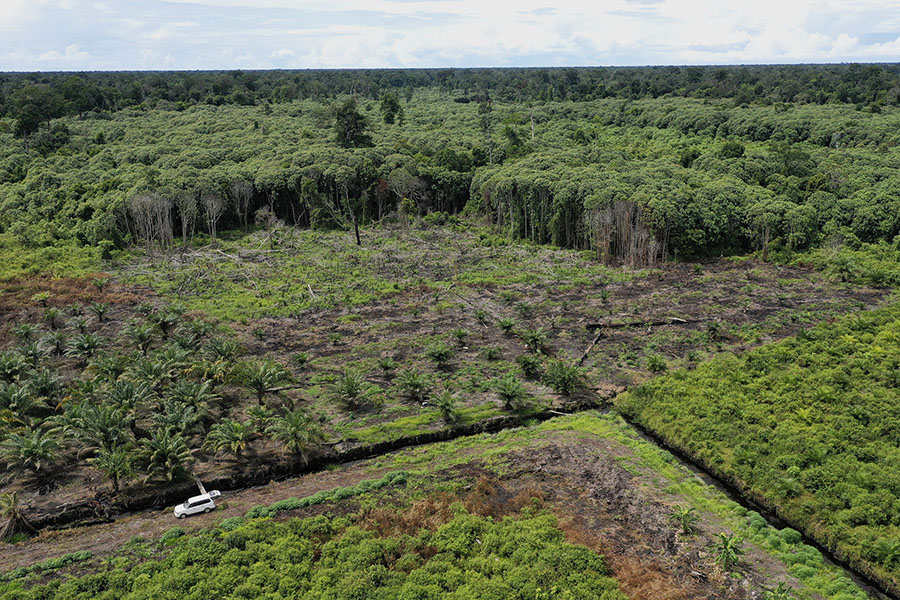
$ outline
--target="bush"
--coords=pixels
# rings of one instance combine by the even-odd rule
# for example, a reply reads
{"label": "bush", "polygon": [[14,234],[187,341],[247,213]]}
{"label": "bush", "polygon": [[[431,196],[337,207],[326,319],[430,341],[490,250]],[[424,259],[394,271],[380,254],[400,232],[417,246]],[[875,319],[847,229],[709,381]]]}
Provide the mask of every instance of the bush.
{"label": "bush", "polygon": [[184,528],[179,526],[176,526],[169,529],[165,532],[161,536],[159,541],[160,545],[169,545],[175,540],[185,535],[186,532]]}
{"label": "bush", "polygon": [[544,383],[559,394],[566,396],[570,396],[583,385],[583,370],[578,365],[569,363],[563,360],[552,360],[546,371],[543,379]]}
{"label": "bush", "polygon": [[665,359],[660,354],[652,353],[645,356],[647,369],[654,373],[660,373],[665,371],[669,368]]}
{"label": "bush", "polygon": [[516,360],[525,376],[532,379],[539,379],[543,372],[543,362],[539,355],[529,354],[525,354],[518,356]]}
{"label": "bush", "polygon": [[527,391],[517,377],[510,373],[502,377],[495,381],[494,388],[503,404],[504,408],[508,410],[520,410],[526,406],[526,400],[528,396]]}
{"label": "bush", "polygon": [[98,574],[10,589],[8,596],[23,600],[51,598],[277,598],[440,598],[444,597],[513,598],[549,598],[555,589],[563,599],[627,600],[608,573],[602,557],[587,547],[569,543],[552,515],[527,509],[519,516],[500,520],[469,514],[460,507],[450,518],[410,535],[384,535],[352,524],[346,517],[293,519],[284,522],[252,521],[223,534],[219,529],[200,531],[160,556],[154,556],[125,568],[110,568]]}
{"label": "bush", "polygon": [[413,369],[406,369],[398,375],[396,382],[402,394],[408,398],[420,402],[424,402],[428,395],[430,388],[430,382],[427,376]]}
{"label": "bush", "polygon": [[796,530],[791,528],[785,528],[780,530],[780,535],[782,540],[786,543],[791,544],[795,544],[799,543],[802,539],[802,534]]}

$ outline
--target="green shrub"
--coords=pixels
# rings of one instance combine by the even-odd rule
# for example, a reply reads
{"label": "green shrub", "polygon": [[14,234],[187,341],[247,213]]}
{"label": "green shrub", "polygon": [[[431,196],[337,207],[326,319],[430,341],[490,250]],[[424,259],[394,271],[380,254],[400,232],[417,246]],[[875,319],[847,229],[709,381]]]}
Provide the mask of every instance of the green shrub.
{"label": "green shrub", "polygon": [[543,372],[543,361],[539,355],[531,354],[522,354],[515,359],[525,376],[531,379],[539,379]]}
{"label": "green shrub", "polygon": [[656,353],[652,353],[645,356],[647,369],[654,373],[660,373],[665,371],[668,369],[668,365],[664,357]]}
{"label": "green shrub", "polygon": [[626,600],[615,580],[609,577],[602,557],[589,548],[567,542],[553,515],[532,510],[500,520],[468,514],[460,508],[445,522],[411,535],[384,536],[351,524],[348,518],[322,516],[276,522],[266,520],[249,522],[223,534],[219,529],[197,532],[161,555],[151,556],[129,568],[109,567],[103,572],[25,588],[10,588],[9,595],[19,600],[35,600],[46,598],[201,598],[440,598],[444,597],[513,598],[549,598],[551,593],[565,599]]}
{"label": "green shrub", "polygon": [[577,365],[563,360],[552,360],[545,373],[543,379],[544,383],[550,387],[559,394],[566,396],[571,395],[583,385],[583,369]]}
{"label": "green shrub", "polygon": [[414,369],[406,369],[399,374],[395,382],[403,395],[410,399],[422,402],[427,398],[431,385],[428,377]]}
{"label": "green shrub", "polygon": [[185,535],[186,532],[184,528],[179,526],[176,526],[171,528],[164,532],[160,538],[159,543],[162,545],[169,545],[175,540]]}

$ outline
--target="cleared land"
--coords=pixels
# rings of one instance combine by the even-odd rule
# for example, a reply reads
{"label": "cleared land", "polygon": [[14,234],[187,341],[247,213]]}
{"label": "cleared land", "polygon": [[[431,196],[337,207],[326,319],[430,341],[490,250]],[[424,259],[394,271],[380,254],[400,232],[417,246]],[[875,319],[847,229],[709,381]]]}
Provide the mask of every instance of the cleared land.
{"label": "cleared land", "polygon": [[[238,237],[217,248],[202,247],[167,259],[135,259],[112,269],[116,277],[100,289],[88,280],[35,278],[11,283],[2,298],[3,336],[12,355],[32,343],[22,337],[21,325],[35,322],[34,340],[57,331],[79,340],[79,325],[102,342],[93,354],[58,354],[46,349],[14,377],[24,383],[46,371],[60,378],[52,394],[24,412],[31,427],[72,416],[74,407],[120,394],[123,384],[147,382],[151,395],[128,406],[135,445],[161,425],[178,427],[192,452],[191,472],[203,478],[270,469],[282,473],[298,460],[264,432],[265,420],[301,408],[323,431],[324,449],[311,442],[305,457],[342,452],[449,428],[474,425],[513,413],[525,418],[542,410],[602,404],[616,393],[669,368],[692,367],[708,355],[746,348],[796,332],[813,323],[878,303],[884,291],[834,283],[813,271],[745,260],[727,260],[636,271],[599,265],[588,254],[509,242],[468,225],[456,227],[371,228],[364,230],[366,248],[358,249],[347,234],[276,229]],[[99,498],[98,517],[114,511],[104,477],[78,454],[77,444],[64,445],[58,460],[44,472],[7,479],[3,491],[19,490],[27,507],[47,511],[64,504]],[[226,418],[252,426],[239,453],[200,449],[214,424]],[[261,399],[239,379],[242,366],[275,361],[288,370],[284,379],[264,385]],[[556,363],[581,367],[575,387],[561,392],[545,373]],[[153,475],[147,482],[122,478],[123,498],[170,485]],[[190,405],[194,420],[160,423],[159,416]],[[515,403],[502,400],[501,383],[512,378],[520,387]],[[444,391],[452,395],[452,414],[446,415],[436,401]],[[342,387],[349,374],[358,379],[352,399]],[[101,321],[92,311],[90,303],[108,305]],[[46,321],[47,310],[61,310],[57,324]],[[235,320],[238,307],[247,307],[249,317]],[[136,337],[135,328],[146,328],[148,338]],[[419,388],[411,389],[409,379],[418,377]],[[173,319],[164,331],[161,317]]]}

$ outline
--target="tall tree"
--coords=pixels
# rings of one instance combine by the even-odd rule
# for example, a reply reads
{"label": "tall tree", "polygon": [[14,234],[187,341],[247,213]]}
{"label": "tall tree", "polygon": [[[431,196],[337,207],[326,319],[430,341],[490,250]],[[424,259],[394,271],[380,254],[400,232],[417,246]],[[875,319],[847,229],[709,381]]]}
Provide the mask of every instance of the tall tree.
{"label": "tall tree", "polygon": [[492,103],[490,99],[479,103],[478,107],[479,125],[485,138],[485,143],[488,149],[489,159],[489,163],[493,165],[493,151],[492,130],[493,126]]}
{"label": "tall tree", "polygon": [[217,240],[217,224],[225,209],[225,203],[221,196],[211,193],[207,193],[202,196],[201,203],[211,238],[211,242],[215,245]]}
{"label": "tall tree", "polygon": [[380,106],[380,110],[384,124],[394,124],[398,119],[402,119],[403,110],[397,97],[393,92],[388,92],[383,95]]}
{"label": "tall tree", "polygon": [[232,202],[242,228],[246,229],[248,225],[248,217],[250,209],[250,205],[254,192],[252,184],[244,180],[233,180],[229,186],[229,190]]}
{"label": "tall tree", "polygon": [[176,207],[177,207],[181,223],[182,237],[182,244],[185,249],[188,244],[188,237],[193,237],[194,227],[200,209],[196,194],[184,190],[175,190],[172,195]]}
{"label": "tall tree", "polygon": [[9,101],[12,116],[16,119],[15,135],[25,137],[37,131],[41,123],[48,123],[51,119],[60,115],[62,111],[62,97],[49,86],[45,85],[30,84],[24,86],[11,94]]}
{"label": "tall tree", "polygon": [[338,143],[343,147],[352,147],[365,146],[371,144],[371,138],[367,132],[369,124],[368,118],[363,115],[358,111],[356,98],[352,95],[334,109],[334,126]]}

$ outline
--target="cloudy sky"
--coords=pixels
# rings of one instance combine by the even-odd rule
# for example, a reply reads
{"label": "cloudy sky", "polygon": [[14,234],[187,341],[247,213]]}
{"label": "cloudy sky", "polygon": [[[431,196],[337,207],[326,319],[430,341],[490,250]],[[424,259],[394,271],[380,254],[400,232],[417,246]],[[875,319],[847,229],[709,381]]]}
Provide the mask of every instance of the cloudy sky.
{"label": "cloudy sky", "polygon": [[900,61],[900,0],[554,0],[519,0],[515,2],[481,0],[0,0],[0,70],[207,69],[613,65]]}

